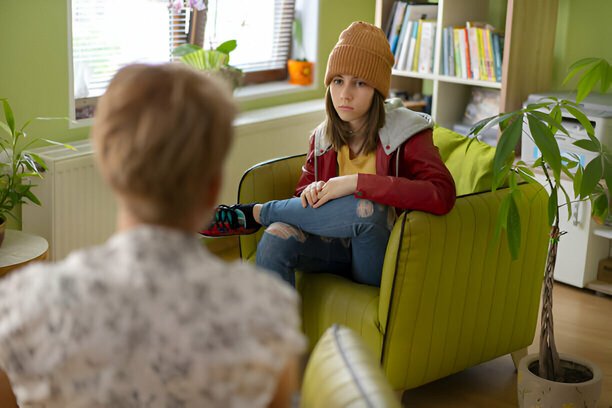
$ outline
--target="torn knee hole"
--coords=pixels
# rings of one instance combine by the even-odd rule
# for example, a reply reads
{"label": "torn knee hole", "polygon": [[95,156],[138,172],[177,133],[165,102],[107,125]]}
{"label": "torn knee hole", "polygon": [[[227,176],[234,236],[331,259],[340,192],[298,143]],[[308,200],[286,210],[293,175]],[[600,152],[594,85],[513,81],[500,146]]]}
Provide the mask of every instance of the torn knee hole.
{"label": "torn knee hole", "polygon": [[368,200],[362,200],[364,199],[360,200],[359,201],[357,208],[357,216],[361,218],[365,218],[370,216],[373,214],[374,210],[374,206],[372,202]]}
{"label": "torn knee hole", "polygon": [[265,232],[270,234],[281,238],[286,240],[292,237],[300,242],[304,242],[306,238],[305,234],[300,230],[290,225],[283,223],[278,222],[272,224],[267,228]]}

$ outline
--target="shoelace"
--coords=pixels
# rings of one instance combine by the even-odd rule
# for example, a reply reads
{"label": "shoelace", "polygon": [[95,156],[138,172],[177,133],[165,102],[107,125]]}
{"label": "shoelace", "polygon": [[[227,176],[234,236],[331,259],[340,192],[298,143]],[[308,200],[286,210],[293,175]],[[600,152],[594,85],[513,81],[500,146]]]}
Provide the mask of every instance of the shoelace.
{"label": "shoelace", "polygon": [[226,229],[228,223],[230,229],[236,229],[240,227],[238,219],[235,215],[234,206],[230,207],[222,204],[218,206],[215,216],[215,221],[214,225],[220,230]]}

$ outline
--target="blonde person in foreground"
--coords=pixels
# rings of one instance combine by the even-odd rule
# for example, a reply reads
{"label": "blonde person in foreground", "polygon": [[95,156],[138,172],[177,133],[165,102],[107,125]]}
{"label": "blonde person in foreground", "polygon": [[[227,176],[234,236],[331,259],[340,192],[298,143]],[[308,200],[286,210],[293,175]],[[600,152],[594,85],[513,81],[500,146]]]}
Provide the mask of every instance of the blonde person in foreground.
{"label": "blonde person in foreground", "polygon": [[293,290],[283,282],[244,264],[223,262],[207,252],[194,233],[210,221],[221,182],[221,169],[232,139],[233,104],[226,90],[210,79],[180,64],[155,66],[135,65],[120,69],[99,102],[92,136],[101,173],[116,195],[119,206],[118,232],[101,246],[75,252],[59,263],[33,265],[0,281],[0,367],[7,372],[20,405],[52,407],[248,407],[288,406],[297,386],[297,361],[306,343],[299,331],[298,300]]}

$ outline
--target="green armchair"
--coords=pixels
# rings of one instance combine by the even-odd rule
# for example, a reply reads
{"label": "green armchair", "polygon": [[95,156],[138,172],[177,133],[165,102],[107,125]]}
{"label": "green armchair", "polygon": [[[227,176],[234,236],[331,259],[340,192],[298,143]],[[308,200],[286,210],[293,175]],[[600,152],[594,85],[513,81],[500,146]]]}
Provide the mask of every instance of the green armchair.
{"label": "green armchair", "polygon": [[[519,204],[522,244],[518,260],[512,260],[504,237],[494,239],[495,222],[501,199],[508,192],[503,189],[491,193],[491,166],[495,149],[477,141],[468,146],[468,139],[449,130],[437,127],[434,131],[434,141],[455,180],[458,198],[452,211],[442,217],[419,211],[405,211],[396,222],[387,247],[380,288],[359,284],[335,275],[323,273],[298,275],[296,286],[302,297],[302,313],[303,327],[312,347],[327,328],[337,322],[358,332],[381,363],[383,369],[394,390],[413,388],[508,353],[513,353],[513,358],[523,354],[534,338],[547,245],[547,193],[539,185],[521,184],[522,197]],[[238,202],[266,201],[291,197],[305,157],[301,155],[269,161],[255,166],[246,172],[239,184]],[[240,237],[241,258],[254,261],[257,243],[263,231],[253,235]]]}

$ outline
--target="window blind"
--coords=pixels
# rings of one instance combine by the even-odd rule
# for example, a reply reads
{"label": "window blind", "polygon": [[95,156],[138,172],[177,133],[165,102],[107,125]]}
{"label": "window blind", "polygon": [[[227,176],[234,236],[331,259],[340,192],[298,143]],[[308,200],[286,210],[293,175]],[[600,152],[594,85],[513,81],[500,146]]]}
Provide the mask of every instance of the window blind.
{"label": "window blind", "polygon": [[175,14],[169,9],[167,0],[72,0],[72,45],[74,92],[74,99],[93,97],[101,95],[116,71],[127,64],[136,62],[147,63],[161,63],[171,60],[171,52],[174,47],[186,42],[187,38],[189,13],[184,11]]}
{"label": "window blind", "polygon": [[230,64],[241,69],[246,73],[258,71],[285,69],[287,60],[290,56],[292,36],[292,24],[295,8],[295,0],[209,0],[207,21],[204,40],[204,48],[214,48],[218,45],[230,39],[236,39],[238,46],[231,54]]}

